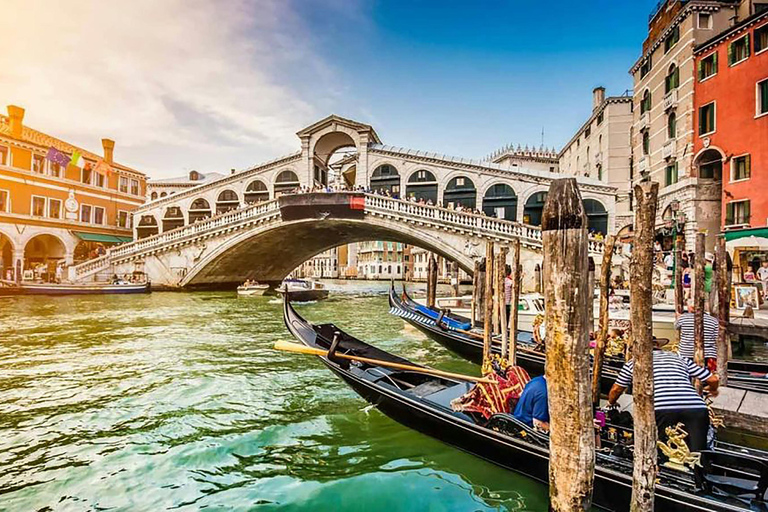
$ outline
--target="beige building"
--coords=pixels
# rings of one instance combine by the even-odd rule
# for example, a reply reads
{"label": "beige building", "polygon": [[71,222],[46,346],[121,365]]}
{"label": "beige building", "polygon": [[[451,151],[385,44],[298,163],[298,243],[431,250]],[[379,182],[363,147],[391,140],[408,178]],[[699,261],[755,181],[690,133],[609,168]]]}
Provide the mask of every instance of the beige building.
{"label": "beige building", "polygon": [[[599,87],[593,90],[592,112],[589,118],[580,128],[559,154],[559,168],[562,173],[593,178],[617,188],[615,224],[609,231],[620,234],[629,230],[633,220],[631,193],[631,162],[632,152],[630,136],[633,121],[631,92],[627,91],[623,96],[606,97],[604,87]],[[589,216],[600,212],[590,211],[590,205],[585,201]]]}
{"label": "beige building", "polygon": [[151,179],[147,181],[147,201],[152,201],[187,190],[193,187],[216,180],[223,178],[225,175],[215,172],[201,173],[192,169],[188,174],[171,178],[155,179]]}
{"label": "beige building", "polygon": [[538,148],[521,147],[519,144],[515,149],[511,144],[498,150],[490,155],[487,160],[491,162],[514,170],[529,169],[545,172],[559,172],[558,165],[558,156],[556,150],[542,147]]}
{"label": "beige building", "polygon": [[[634,166],[633,183],[647,178],[660,184],[659,206],[657,220],[659,236],[666,248],[671,248],[672,230],[670,226],[678,225],[684,228],[687,248],[692,250],[696,231],[707,230],[711,235],[719,231],[721,205],[721,176],[708,172],[713,167],[699,160],[692,150],[695,133],[693,93],[696,76],[693,53],[694,47],[710,39],[736,22],[749,16],[768,2],[752,0],[737,1],[713,0],[668,0],[659,4],[650,17],[648,37],[643,44],[643,52],[630,71],[634,78],[634,109],[632,141]],[[714,237],[709,236],[708,244],[714,243]]]}

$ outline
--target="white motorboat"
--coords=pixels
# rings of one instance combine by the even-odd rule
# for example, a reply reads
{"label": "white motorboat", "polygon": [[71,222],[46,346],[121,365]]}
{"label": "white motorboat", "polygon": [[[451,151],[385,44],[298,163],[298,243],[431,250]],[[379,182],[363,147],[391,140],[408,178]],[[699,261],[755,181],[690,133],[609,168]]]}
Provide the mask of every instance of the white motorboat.
{"label": "white motorboat", "polygon": [[265,284],[261,284],[257,282],[248,282],[248,281],[237,288],[237,294],[240,296],[262,296],[269,289],[269,285]]}

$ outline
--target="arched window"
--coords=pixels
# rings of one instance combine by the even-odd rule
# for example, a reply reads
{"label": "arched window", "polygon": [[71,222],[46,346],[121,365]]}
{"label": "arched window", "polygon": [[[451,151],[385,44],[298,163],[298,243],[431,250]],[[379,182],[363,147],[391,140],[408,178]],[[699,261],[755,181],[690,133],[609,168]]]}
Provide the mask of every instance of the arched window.
{"label": "arched window", "polygon": [[673,112],[669,114],[667,126],[668,130],[668,139],[675,139],[677,131],[676,128],[676,114]]}
{"label": "arched window", "polygon": [[203,198],[199,198],[192,202],[189,212],[189,222],[192,223],[211,217],[211,210],[209,202]]}
{"label": "arched window", "polygon": [[648,155],[650,151],[650,138],[649,131],[645,130],[642,135],[642,141],[643,153],[644,155]]}
{"label": "arched window", "polygon": [[698,178],[721,180],[722,176],[722,169],[723,155],[715,149],[709,149],[706,150],[697,157],[695,161],[695,165],[698,170]]}
{"label": "arched window", "polygon": [[588,229],[592,234],[600,233],[604,235],[607,235],[608,218],[608,214],[603,204],[595,199],[583,199],[583,203],[588,222]]}
{"label": "arched window", "polygon": [[165,192],[161,192],[160,195],[161,199],[162,197],[166,197],[167,195],[167,193]]}
{"label": "arched window", "polygon": [[518,199],[512,187],[503,183],[498,183],[490,187],[486,192],[483,199],[483,211],[487,216],[512,221],[516,221]]}
{"label": "arched window", "polygon": [[298,177],[295,172],[288,170],[284,170],[276,176],[275,185],[275,197],[284,194],[296,191],[300,185]]}
{"label": "arched window", "polygon": [[669,68],[668,73],[665,79],[665,92],[668,93],[675,89],[679,87],[679,68],[675,64],[671,64]]}
{"label": "arched window", "polygon": [[641,115],[651,110],[652,103],[652,99],[650,90],[646,90],[643,95],[641,102]]}
{"label": "arched window", "polygon": [[395,167],[389,164],[384,164],[377,167],[372,174],[370,182],[371,191],[384,193],[388,192],[393,196],[400,196],[400,177],[399,173]]}
{"label": "arched window", "polygon": [[137,236],[139,239],[144,238],[158,234],[159,230],[157,221],[154,216],[150,215],[143,215],[140,219],[138,225],[136,226],[137,232]]}
{"label": "arched window", "polygon": [[467,177],[462,176],[451,179],[446,186],[444,193],[443,206],[448,208],[450,205],[473,209],[476,207],[477,199],[477,192],[474,183]]}
{"label": "arched window", "polygon": [[427,170],[421,170],[417,171],[410,175],[406,188],[406,198],[413,198],[418,201],[430,202],[437,205],[438,186],[437,181],[433,173]]}
{"label": "arched window", "polygon": [[163,232],[165,232],[184,226],[184,218],[183,213],[180,207],[176,206],[171,206],[166,209],[163,219]]}
{"label": "arched window", "polygon": [[157,192],[152,192],[151,195],[151,200],[155,200],[159,197],[158,196]]}
{"label": "arched window", "polygon": [[265,183],[260,180],[254,180],[248,185],[244,194],[244,199],[247,204],[253,204],[264,201],[269,200],[269,192]]}
{"label": "arched window", "polygon": [[228,189],[221,192],[218,196],[216,204],[216,213],[221,214],[238,208],[240,203],[238,195],[233,191]]}
{"label": "arched window", "polygon": [[532,195],[526,202],[524,210],[523,223],[535,226],[541,226],[541,218],[547,195],[547,192],[543,191],[542,192],[538,192]]}

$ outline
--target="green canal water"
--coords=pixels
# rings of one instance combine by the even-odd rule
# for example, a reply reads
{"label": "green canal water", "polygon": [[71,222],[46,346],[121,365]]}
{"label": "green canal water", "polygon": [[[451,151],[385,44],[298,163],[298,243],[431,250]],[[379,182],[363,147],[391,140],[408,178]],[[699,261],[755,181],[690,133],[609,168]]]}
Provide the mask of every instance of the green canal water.
{"label": "green canal water", "polygon": [[[370,407],[312,357],[274,352],[274,341],[291,339],[282,322],[281,305],[275,298],[238,298],[235,293],[209,292],[73,298],[24,297],[0,299],[0,511],[156,511],[160,510],[355,511],[546,511],[546,488],[397,424]],[[453,371],[478,371],[388,313],[385,284],[350,283],[333,285],[331,299],[299,308],[312,321],[331,321],[366,340],[418,362]]]}

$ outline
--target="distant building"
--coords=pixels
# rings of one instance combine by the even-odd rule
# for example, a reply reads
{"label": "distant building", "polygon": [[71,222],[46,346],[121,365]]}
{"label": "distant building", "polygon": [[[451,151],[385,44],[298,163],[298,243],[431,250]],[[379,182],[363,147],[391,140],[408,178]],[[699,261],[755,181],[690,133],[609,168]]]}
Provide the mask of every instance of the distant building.
{"label": "distant building", "polygon": [[[426,281],[428,277],[428,269],[430,256],[436,258],[438,266],[438,282],[451,283],[454,277],[453,273],[452,262],[439,255],[422,248],[413,246],[411,250],[411,258],[413,262],[413,269],[411,281]],[[460,282],[472,282],[472,277],[460,268],[458,278]]]}
{"label": "distant building", "polygon": [[362,279],[377,280],[402,279],[404,275],[403,248],[403,244],[398,242],[384,241],[359,242],[357,249],[357,278]]}
{"label": "distant building", "polygon": [[102,138],[103,153],[98,155],[26,126],[24,122],[25,109],[17,106],[8,106],[8,116],[0,116],[0,278],[5,279],[49,277],[59,264],[68,265],[94,257],[107,247],[132,240],[131,224],[132,212],[143,203],[146,189],[146,176],[138,171],[113,161],[114,141]]}
{"label": "distant building", "polygon": [[493,163],[508,167],[513,170],[526,169],[555,173],[559,172],[559,160],[557,151],[553,148],[545,148],[542,146],[538,148],[530,148],[526,145],[525,147],[509,145],[498,150],[489,156],[487,160]]}
{"label": "distant building", "polygon": [[[661,183],[657,221],[657,240],[661,241],[665,249],[671,248],[676,227],[682,227],[688,249],[692,249],[696,231],[705,230],[712,234],[717,233],[720,227],[722,176],[713,172],[714,168],[693,150],[697,134],[694,94],[697,72],[693,53],[695,48],[728,29],[736,23],[767,7],[765,0],[668,0],[658,4],[650,16],[648,36],[643,45],[642,55],[629,71],[634,76],[633,183],[648,179]],[[674,211],[674,219],[665,219],[664,214]],[[711,235],[707,240],[710,249],[715,240]]]}
{"label": "distant building", "polygon": [[301,274],[303,277],[324,278],[335,279],[341,277],[340,272],[339,259],[340,247],[336,247],[323,252],[306,261],[301,267]]}
{"label": "distant building", "polygon": [[203,173],[193,170],[187,174],[180,176],[170,178],[158,179],[151,179],[147,181],[147,201],[152,201],[164,197],[178,193],[199,185],[217,180],[225,176],[224,174],[213,172]]}
{"label": "distant building", "polygon": [[744,235],[768,236],[768,96],[768,9],[749,18],[695,48],[695,67],[697,71],[695,85],[694,124],[695,131],[693,154],[699,173],[709,176],[722,177],[723,204],[718,218],[729,239],[735,239],[742,230]]}
{"label": "distant building", "polygon": [[[599,87],[593,90],[592,112],[590,116],[559,154],[559,168],[561,173],[594,178],[617,188],[615,227],[609,231],[622,235],[630,232],[634,217],[631,198],[631,161],[632,151],[630,141],[632,122],[632,95],[628,92],[621,96],[605,97],[605,88]],[[605,234],[609,232],[608,215],[601,203],[585,199],[585,206],[592,222],[590,224],[593,230]]]}

